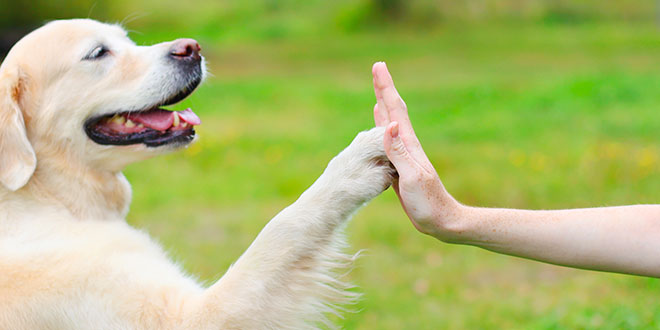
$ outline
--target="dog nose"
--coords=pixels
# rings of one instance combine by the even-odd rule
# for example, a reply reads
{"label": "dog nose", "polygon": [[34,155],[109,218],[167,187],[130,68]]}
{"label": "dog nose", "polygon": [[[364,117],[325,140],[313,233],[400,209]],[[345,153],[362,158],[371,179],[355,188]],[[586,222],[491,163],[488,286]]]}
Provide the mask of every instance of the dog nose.
{"label": "dog nose", "polygon": [[196,40],[192,39],[176,39],[170,49],[169,54],[172,58],[179,60],[193,60],[197,61],[201,59],[200,54],[201,48]]}

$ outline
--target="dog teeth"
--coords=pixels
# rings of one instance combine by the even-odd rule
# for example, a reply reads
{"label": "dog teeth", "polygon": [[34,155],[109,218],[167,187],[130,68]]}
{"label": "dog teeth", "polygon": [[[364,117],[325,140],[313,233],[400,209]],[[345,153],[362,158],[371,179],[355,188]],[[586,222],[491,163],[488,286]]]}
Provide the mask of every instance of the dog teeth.
{"label": "dog teeth", "polygon": [[136,126],[139,128],[144,128],[144,125],[141,123]]}
{"label": "dog teeth", "polygon": [[185,128],[185,126],[186,128],[188,124],[185,122],[184,121],[181,125],[181,127]]}
{"label": "dog teeth", "polygon": [[115,123],[121,125],[123,125],[125,121],[125,119],[124,117],[117,114],[110,118],[109,122]]}
{"label": "dog teeth", "polygon": [[180,123],[180,119],[178,114],[173,112],[173,127],[178,127]]}
{"label": "dog teeth", "polygon": [[132,121],[129,119],[128,119],[125,124],[126,127],[131,128],[136,126],[136,124]]}

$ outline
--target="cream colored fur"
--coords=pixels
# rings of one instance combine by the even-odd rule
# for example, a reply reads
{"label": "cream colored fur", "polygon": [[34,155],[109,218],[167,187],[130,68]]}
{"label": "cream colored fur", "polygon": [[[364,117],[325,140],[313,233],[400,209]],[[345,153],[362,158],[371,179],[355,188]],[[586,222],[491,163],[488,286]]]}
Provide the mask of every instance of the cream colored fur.
{"label": "cream colored fur", "polygon": [[[181,271],[147,234],[130,227],[124,220],[131,198],[130,186],[120,171],[126,164],[170,151],[173,147],[103,146],[92,142],[83,131],[83,123],[87,118],[120,110],[146,107],[174,91],[169,80],[176,72],[161,59],[172,43],[164,43],[146,47],[133,44],[121,28],[89,20],[54,21],[30,34],[16,44],[0,67],[0,329],[293,329],[318,327],[328,320],[324,316],[337,305],[350,302],[357,296],[338,280],[333,270],[350,264],[352,257],[341,254],[341,225],[361,206],[389,186],[393,173],[382,148],[383,128],[360,133],[350,146],[333,159],[319,179],[294,203],[271,220],[248,249],[220,280],[206,289]],[[80,61],[99,41],[111,47],[111,57],[103,61]]]}

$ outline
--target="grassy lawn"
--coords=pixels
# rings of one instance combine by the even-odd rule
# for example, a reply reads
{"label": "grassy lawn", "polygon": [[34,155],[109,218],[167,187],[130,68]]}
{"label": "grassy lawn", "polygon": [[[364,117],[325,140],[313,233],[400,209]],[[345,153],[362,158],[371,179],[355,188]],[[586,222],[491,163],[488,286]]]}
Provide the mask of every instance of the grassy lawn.
{"label": "grassy lawn", "polygon": [[[315,180],[331,157],[348,144],[356,133],[373,125],[370,66],[375,60],[387,61],[424,146],[449,191],[460,201],[471,205],[530,208],[566,208],[659,202],[660,166],[660,31],[652,25],[600,25],[560,26],[493,26],[449,27],[425,31],[315,35],[238,41],[213,37],[213,32],[190,34],[164,29],[133,35],[140,43],[186,36],[200,39],[212,76],[191,98],[176,108],[190,106],[202,117],[199,142],[182,152],[133,165],[126,171],[135,193],[129,221],[156,236],[189,271],[209,283],[217,279],[246,248],[269,219],[291,202]],[[392,191],[387,191],[357,214],[346,230],[353,251],[366,250],[350,277],[365,295],[354,312],[338,322],[348,329],[530,328],[551,329],[576,328],[660,328],[659,280],[574,270],[498,255],[472,247],[448,245],[417,233],[402,212]]]}

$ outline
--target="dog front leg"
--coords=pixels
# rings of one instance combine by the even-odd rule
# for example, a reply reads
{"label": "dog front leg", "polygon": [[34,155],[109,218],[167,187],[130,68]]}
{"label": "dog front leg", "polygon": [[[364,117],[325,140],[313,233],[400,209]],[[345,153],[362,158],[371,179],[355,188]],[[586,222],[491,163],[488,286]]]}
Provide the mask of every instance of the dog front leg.
{"label": "dog front leg", "polygon": [[350,265],[352,257],[341,254],[342,236],[338,228],[363,204],[379,194],[390,185],[394,172],[383,151],[383,128],[376,128],[359,134],[349,146],[331,161],[322,175],[296,202],[285,209],[269,222],[248,249],[220,280],[206,291],[197,304],[191,305],[193,310],[186,322],[189,329],[296,329],[313,327],[321,323],[328,323],[325,314],[334,311],[334,306],[350,302],[356,298],[356,293],[346,291],[347,285],[338,280],[332,270]]}

